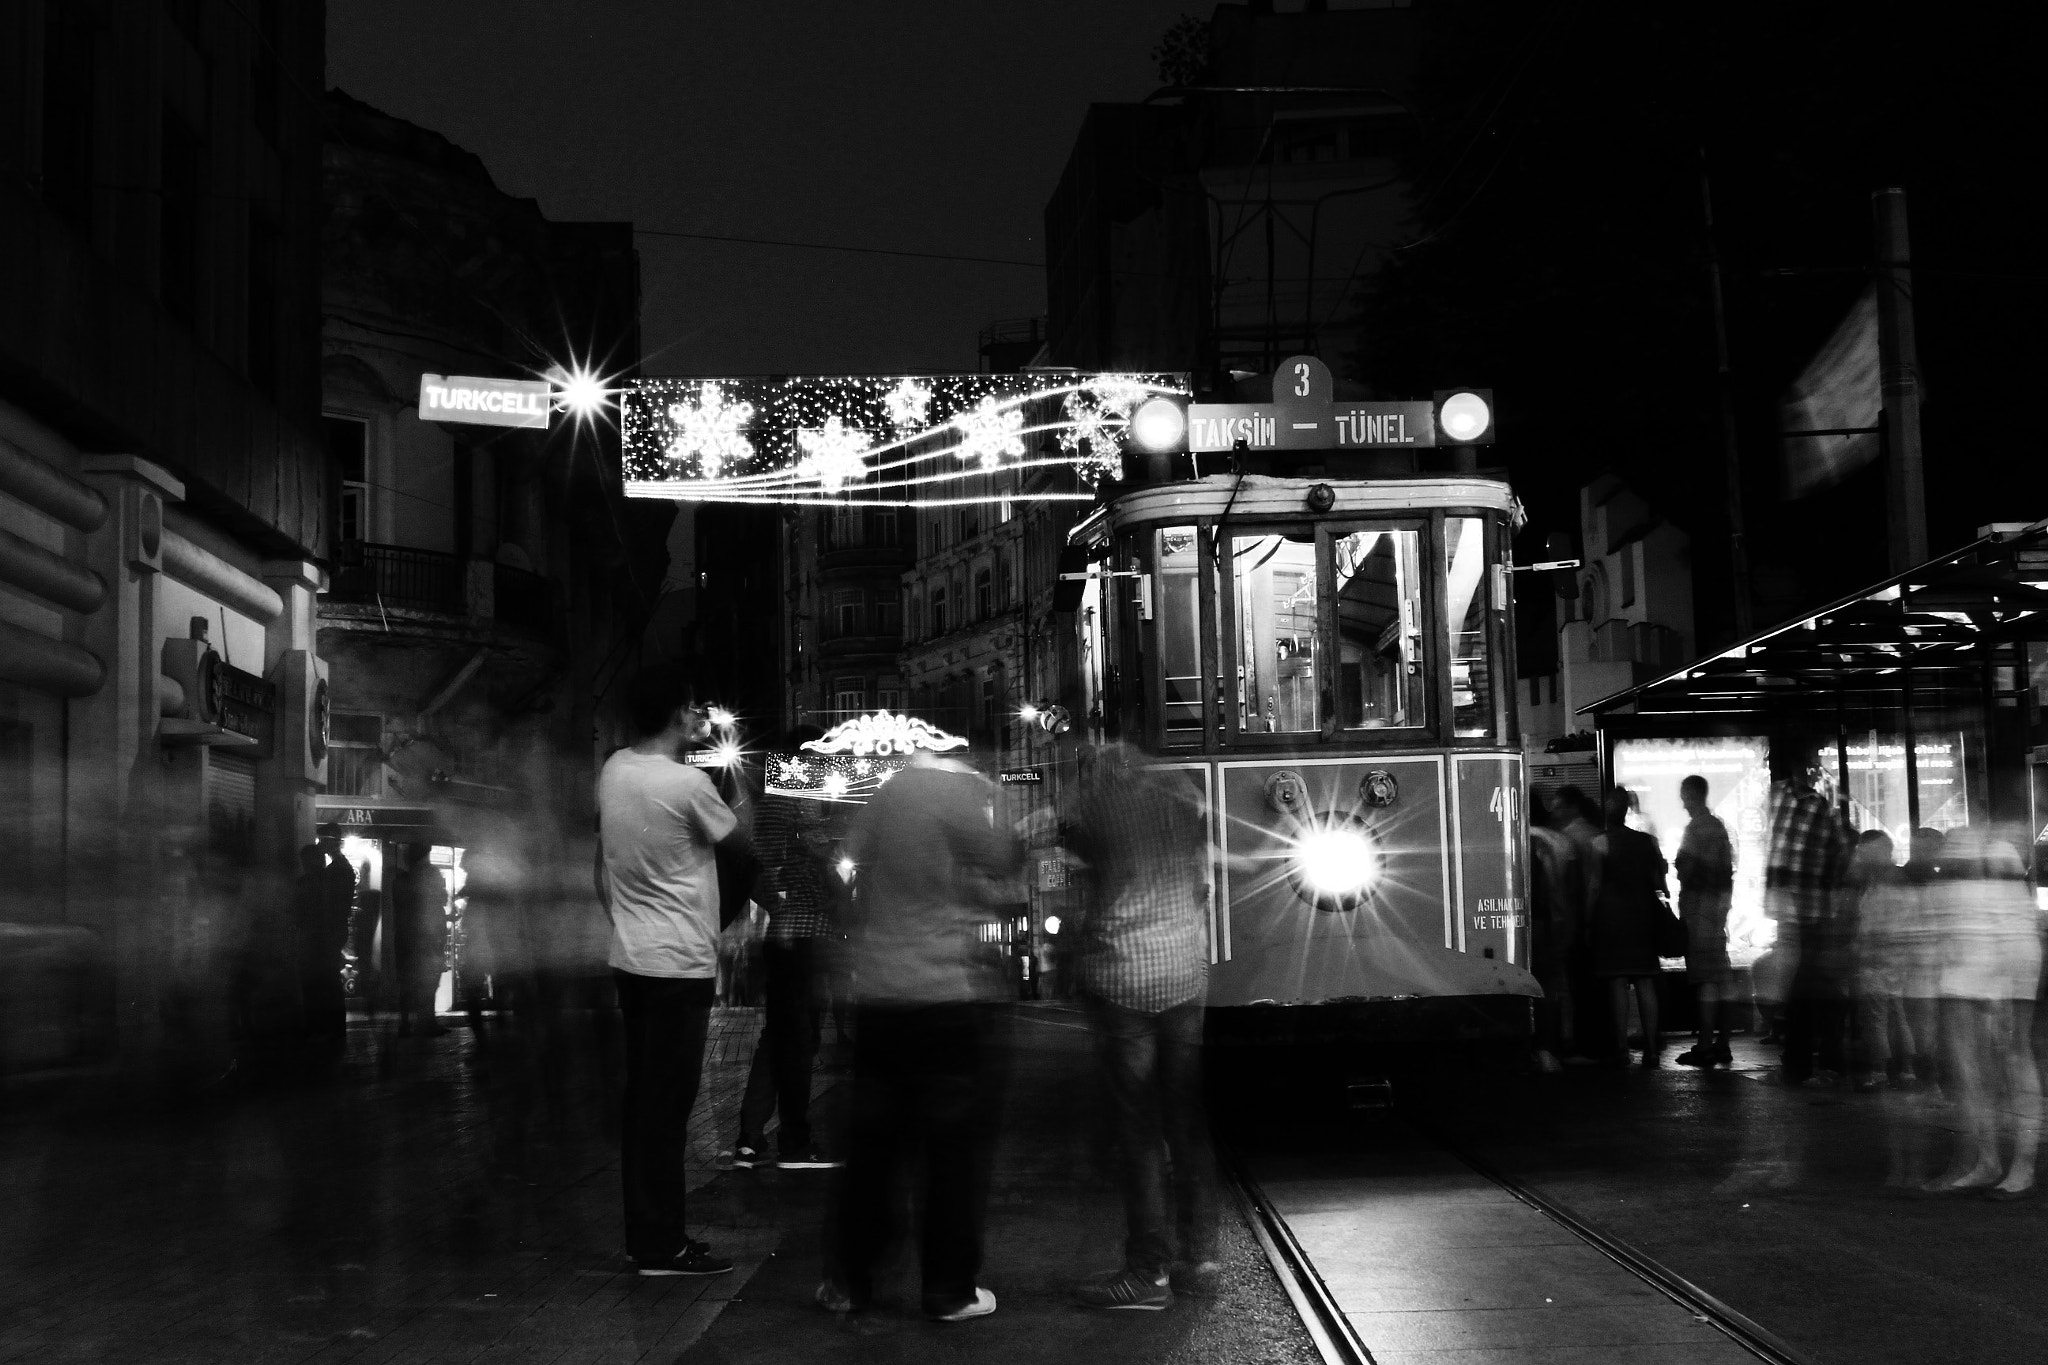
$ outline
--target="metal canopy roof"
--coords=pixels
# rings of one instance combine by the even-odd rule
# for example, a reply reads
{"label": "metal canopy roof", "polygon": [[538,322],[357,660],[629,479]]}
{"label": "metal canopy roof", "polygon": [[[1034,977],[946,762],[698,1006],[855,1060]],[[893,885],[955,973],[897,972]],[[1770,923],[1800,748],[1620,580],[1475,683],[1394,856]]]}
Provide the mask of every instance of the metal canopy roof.
{"label": "metal canopy roof", "polygon": [[2048,638],[2048,519],[2018,526],[1999,527],[1967,546],[1666,674],[1596,701],[1578,714],[1722,714],[1900,704],[1906,692],[1983,687],[1983,669],[1999,648]]}

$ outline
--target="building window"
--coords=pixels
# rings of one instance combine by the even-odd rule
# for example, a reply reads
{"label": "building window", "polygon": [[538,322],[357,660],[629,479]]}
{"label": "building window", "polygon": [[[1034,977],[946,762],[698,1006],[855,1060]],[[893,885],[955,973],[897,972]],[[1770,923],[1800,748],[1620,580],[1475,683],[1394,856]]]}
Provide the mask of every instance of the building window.
{"label": "building window", "polygon": [[958,513],[959,539],[964,542],[978,536],[980,527],[979,508],[972,506],[966,506],[959,509]]}
{"label": "building window", "polygon": [[91,13],[82,5],[54,4],[45,7],[41,167],[41,194],[50,208],[82,234],[92,235],[96,84],[96,45]]}
{"label": "building window", "polygon": [[927,529],[927,553],[931,555],[937,555],[942,547],[942,531],[941,527],[942,519],[935,516]]}
{"label": "building window", "polygon": [[1623,547],[1619,557],[1621,606],[1633,606],[1636,600],[1637,578],[1637,553],[1641,542]]}
{"label": "building window", "polygon": [[985,566],[975,570],[974,579],[974,592],[975,608],[977,619],[987,619],[993,615],[994,605],[991,570]]}
{"label": "building window", "polygon": [[828,548],[835,550],[858,547],[863,543],[860,510],[852,508],[838,508],[831,512],[828,519]]}
{"label": "building window", "polygon": [[834,709],[843,713],[859,713],[865,709],[866,699],[865,681],[857,677],[837,679],[834,690]]}
{"label": "building window", "polygon": [[998,608],[1007,610],[1013,603],[1015,586],[1014,581],[1014,565],[1012,557],[1007,553],[998,558],[998,574],[996,594]]}
{"label": "building window", "polygon": [[875,709],[896,712],[902,711],[902,692],[899,686],[878,686],[875,695]]}
{"label": "building window", "polygon": [[329,760],[327,790],[331,795],[377,797],[384,796],[381,714],[336,712],[329,717]]}
{"label": "building window", "polygon": [[863,594],[858,590],[842,590],[834,593],[834,616],[835,634],[837,638],[859,635],[862,631]]}
{"label": "building window", "polygon": [[331,416],[323,416],[323,432],[330,464],[340,479],[340,495],[337,509],[336,538],[338,542],[362,542],[370,539],[370,486],[367,476],[367,422],[359,419]]}
{"label": "building window", "polygon": [[905,637],[913,639],[922,638],[925,627],[922,608],[922,598],[914,592],[909,595],[905,629]]}
{"label": "building window", "polygon": [[935,636],[944,635],[948,631],[947,608],[947,589],[942,585],[935,585],[931,591],[931,633]]}
{"label": "building window", "polygon": [[890,508],[872,510],[873,535],[871,543],[878,546],[893,548],[898,545],[898,515],[896,509]]}
{"label": "building window", "polygon": [[898,601],[878,596],[874,609],[874,634],[892,639],[901,638],[901,620],[900,605]]}

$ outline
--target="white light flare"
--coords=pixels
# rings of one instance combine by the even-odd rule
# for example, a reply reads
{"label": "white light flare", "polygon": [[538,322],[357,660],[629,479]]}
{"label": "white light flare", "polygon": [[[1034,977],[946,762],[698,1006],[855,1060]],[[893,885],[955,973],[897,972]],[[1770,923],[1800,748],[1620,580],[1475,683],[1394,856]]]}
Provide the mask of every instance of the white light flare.
{"label": "white light flare", "polygon": [[561,409],[580,419],[591,419],[611,402],[611,393],[600,376],[585,368],[579,367],[573,370],[556,369],[548,376],[554,381],[553,400]]}
{"label": "white light flare", "polygon": [[1060,931],[1062,921],[1058,915],[1047,915],[1043,921],[1044,931],[1051,936],[1056,936]]}
{"label": "white light flare", "polygon": [[726,730],[732,729],[737,723],[737,717],[729,708],[713,703],[707,710],[707,718],[714,727]]}
{"label": "white light flare", "polygon": [[1445,400],[1439,412],[1439,421],[1445,436],[1454,442],[1475,440],[1486,431],[1491,422],[1490,406],[1480,395],[1468,392],[1459,392]]}
{"label": "white light flare", "polygon": [[849,857],[842,857],[839,861],[836,869],[843,883],[850,883],[855,875],[856,867],[854,860]]}
{"label": "white light flare", "polygon": [[1342,826],[1315,830],[1295,841],[1294,855],[1301,878],[1310,891],[1320,896],[1343,901],[1357,900],[1372,890],[1380,875],[1380,851],[1372,839],[1361,830]]}
{"label": "white light flare", "polygon": [[1141,449],[1153,452],[1173,451],[1182,443],[1186,430],[1186,415],[1181,405],[1171,398],[1152,398],[1138,406],[1130,420],[1130,433],[1133,440]]}

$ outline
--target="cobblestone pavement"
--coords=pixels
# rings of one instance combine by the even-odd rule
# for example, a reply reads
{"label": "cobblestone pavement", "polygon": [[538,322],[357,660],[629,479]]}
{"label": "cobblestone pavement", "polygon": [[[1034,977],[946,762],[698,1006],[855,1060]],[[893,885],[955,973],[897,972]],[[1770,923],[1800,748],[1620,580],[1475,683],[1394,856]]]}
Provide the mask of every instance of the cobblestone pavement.
{"label": "cobblestone pavement", "polygon": [[247,1362],[623,1362],[673,1359],[720,1312],[782,1237],[780,1204],[754,1199],[742,1206],[705,1188],[737,1130],[737,1112],[760,1023],[759,1010],[721,1008],[714,1016],[703,1089],[687,1133],[692,1230],[740,1262],[735,1274],[710,1280],[637,1278],[620,1250],[613,1068],[589,1062],[608,1054],[597,1016],[567,1016],[557,1055],[580,1062],[549,1072],[540,1050],[504,1033],[480,1046],[464,1028],[433,1038],[400,1039],[386,1027],[356,1023],[343,1061],[331,1077],[261,1085],[227,1082],[167,1110],[117,1102],[86,1082],[12,1107],[0,1130],[0,1361]]}

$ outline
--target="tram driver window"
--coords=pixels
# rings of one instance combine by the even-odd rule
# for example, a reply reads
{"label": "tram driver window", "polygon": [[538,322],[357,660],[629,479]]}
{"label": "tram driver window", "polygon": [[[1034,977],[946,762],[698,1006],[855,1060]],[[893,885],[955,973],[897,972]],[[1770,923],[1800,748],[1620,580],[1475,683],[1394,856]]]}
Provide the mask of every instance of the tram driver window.
{"label": "tram driver window", "polygon": [[1452,670],[1454,732],[1459,737],[1485,737],[1492,732],[1492,687],[1489,645],[1487,561],[1483,520],[1470,517],[1450,517],[1445,520],[1447,578],[1446,589],[1446,617],[1450,630],[1449,656]]}
{"label": "tram driver window", "polygon": [[1164,719],[1167,743],[1176,745],[1200,743],[1203,706],[1201,667],[1201,612],[1199,584],[1201,549],[1196,526],[1163,527],[1159,532],[1156,555],[1158,600],[1156,608],[1160,646],[1160,666],[1164,689]]}
{"label": "tram driver window", "polygon": [[1231,563],[1239,639],[1237,700],[1239,730],[1246,734],[1314,732],[1319,728],[1318,704],[1316,548],[1312,531],[1300,530],[1281,534],[1236,536],[1231,539]]}
{"label": "tram driver window", "polygon": [[1344,533],[1332,538],[1338,628],[1338,700],[1342,725],[1349,730],[1415,726],[1424,723],[1421,651],[1423,614],[1418,567],[1419,535],[1410,529]]}

